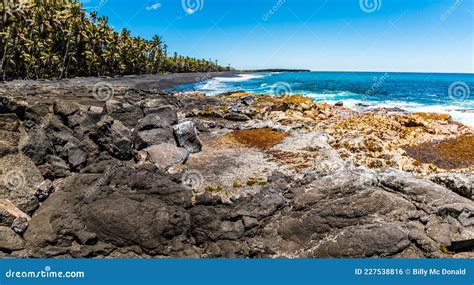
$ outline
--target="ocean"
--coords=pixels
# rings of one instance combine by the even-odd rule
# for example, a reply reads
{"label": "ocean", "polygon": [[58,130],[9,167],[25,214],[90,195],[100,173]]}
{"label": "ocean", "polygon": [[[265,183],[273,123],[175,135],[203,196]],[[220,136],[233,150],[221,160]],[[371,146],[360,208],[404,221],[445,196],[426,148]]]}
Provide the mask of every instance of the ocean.
{"label": "ocean", "polygon": [[195,90],[211,96],[225,92],[240,90],[251,92],[279,95],[288,94],[302,94],[311,98],[316,101],[325,101],[331,104],[342,100],[346,107],[357,109],[367,109],[380,107],[399,108],[409,112],[434,112],[450,114],[454,119],[470,126],[474,126],[474,74],[409,73],[343,72],[275,72],[269,73],[241,74],[235,77],[219,77],[196,83],[180,86],[173,91]]}

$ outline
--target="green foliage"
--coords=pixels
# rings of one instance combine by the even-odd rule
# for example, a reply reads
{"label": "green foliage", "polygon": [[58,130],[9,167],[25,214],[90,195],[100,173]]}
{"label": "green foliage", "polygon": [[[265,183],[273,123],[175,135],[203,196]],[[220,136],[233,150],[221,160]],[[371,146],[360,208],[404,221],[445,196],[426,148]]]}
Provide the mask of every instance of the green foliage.
{"label": "green foliage", "polygon": [[7,1],[0,5],[0,75],[3,80],[22,78],[38,79],[83,76],[110,76],[134,74],[151,74],[171,72],[206,72],[227,70],[211,60],[197,59],[175,55],[171,57],[167,55],[167,47],[160,36],[155,36],[150,40],[131,36],[129,31],[125,29],[120,32],[116,32],[109,26],[107,17],[98,17],[95,12],[87,14],[80,3],[76,0],[64,1],[31,0],[27,1]]}

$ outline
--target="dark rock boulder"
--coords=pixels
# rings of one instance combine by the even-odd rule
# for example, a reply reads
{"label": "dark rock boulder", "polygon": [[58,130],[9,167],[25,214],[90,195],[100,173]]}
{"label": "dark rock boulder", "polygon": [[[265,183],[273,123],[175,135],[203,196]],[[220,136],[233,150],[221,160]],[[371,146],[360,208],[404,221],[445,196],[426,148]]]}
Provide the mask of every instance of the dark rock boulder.
{"label": "dark rock boulder", "polygon": [[11,229],[8,227],[0,226],[0,251],[4,251],[9,252],[24,249],[25,245],[25,243],[22,238],[18,235]]}
{"label": "dark rock boulder", "polygon": [[44,131],[44,130],[39,127],[34,127],[28,131],[28,138],[26,142],[21,146],[21,151],[31,159],[36,165],[42,164],[45,160],[46,155],[53,153],[53,144]]}
{"label": "dark rock boulder", "polygon": [[449,173],[439,173],[430,176],[429,179],[435,183],[444,186],[449,189],[458,194],[469,199],[472,199],[474,188],[474,174]]}
{"label": "dark rock boulder", "polygon": [[144,109],[146,115],[151,114],[157,114],[160,118],[163,123],[170,126],[174,125],[178,123],[178,118],[177,113],[174,107],[170,105],[164,105],[166,106],[153,107]]}
{"label": "dark rock boulder", "polygon": [[24,101],[20,100],[15,100],[15,99],[4,96],[0,96],[0,114],[11,113],[15,113],[19,118],[23,120],[25,117],[25,113],[27,106],[28,108],[28,103]]}
{"label": "dark rock boulder", "polygon": [[162,144],[154,145],[147,148],[144,150],[147,152],[148,158],[151,162],[155,164],[158,168],[165,169],[165,170],[172,166],[176,164],[183,163],[186,161],[189,155],[188,151],[184,148],[178,147],[174,144],[164,143]]}
{"label": "dark rock boulder", "polygon": [[62,100],[59,100],[54,103],[53,107],[54,113],[64,119],[66,119],[71,115],[79,111],[79,106],[75,103]]}
{"label": "dark rock boulder", "polygon": [[21,235],[25,232],[28,227],[28,221],[26,218],[22,217],[17,217],[13,222],[11,226],[11,229],[16,233],[20,235]]}
{"label": "dark rock boulder", "polygon": [[110,100],[106,102],[105,112],[110,116],[116,120],[122,122],[125,126],[129,128],[133,128],[139,120],[143,118],[144,114],[140,107],[132,104],[119,102],[120,101]]}
{"label": "dark rock boulder", "polygon": [[173,134],[173,129],[167,126],[167,127],[155,129],[140,131],[135,131],[133,134],[133,142],[135,149],[140,150],[144,149],[153,145],[165,143],[176,143]]}
{"label": "dark rock boulder", "polygon": [[71,174],[70,169],[66,162],[64,160],[57,156],[51,155],[47,155],[45,158],[45,163],[41,165],[38,166],[38,168],[42,174],[44,178],[53,180],[59,178],[63,178],[67,177]]}
{"label": "dark rock boulder", "polygon": [[54,189],[54,186],[52,181],[48,179],[49,180],[46,180],[39,185],[36,191],[35,195],[38,199],[41,202],[47,199]]}
{"label": "dark rock boulder", "polygon": [[67,162],[68,162],[72,169],[79,169],[83,166],[87,159],[87,153],[82,149],[74,143],[68,142],[63,148],[64,153],[67,158]]}
{"label": "dark rock boulder", "polygon": [[126,160],[131,159],[132,155],[132,140],[128,137],[130,137],[130,131],[119,121],[115,120],[109,116],[104,116],[101,121],[96,124],[96,129],[91,133],[91,137],[94,142],[102,149],[107,151],[113,156],[117,158],[122,160]]}
{"label": "dark rock boulder", "polygon": [[179,146],[187,149],[191,153],[195,153],[200,152],[202,148],[202,144],[197,135],[196,129],[193,122],[189,121],[186,121],[173,126],[174,133],[177,140]]}
{"label": "dark rock boulder", "polygon": [[[175,122],[175,113],[173,112],[167,114],[167,111],[156,113],[151,113],[147,115],[141,120],[138,123],[135,127],[133,137],[135,148],[139,150],[155,145],[163,143],[173,143],[174,141],[173,130],[170,124]],[[168,117],[164,116],[169,115]],[[166,108],[162,110],[166,110]]]}
{"label": "dark rock boulder", "polygon": [[232,112],[225,115],[224,118],[231,121],[237,121],[241,122],[245,121],[249,121],[250,119],[247,115],[239,113],[233,112]]}

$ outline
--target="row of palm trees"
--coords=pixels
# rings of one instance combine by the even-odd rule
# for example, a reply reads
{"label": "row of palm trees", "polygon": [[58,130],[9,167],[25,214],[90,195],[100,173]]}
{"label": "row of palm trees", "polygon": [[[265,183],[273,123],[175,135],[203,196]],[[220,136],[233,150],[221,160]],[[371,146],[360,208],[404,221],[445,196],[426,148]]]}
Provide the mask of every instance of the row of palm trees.
{"label": "row of palm trees", "polygon": [[177,55],[169,56],[166,45],[160,36],[155,36],[150,40],[132,36],[127,29],[117,32],[109,25],[106,17],[98,17],[95,12],[86,13],[81,3],[76,0],[63,1],[25,0],[21,1],[3,1],[0,7],[1,18],[0,27],[0,75],[2,80],[25,78],[32,79],[61,78],[79,76],[111,76],[133,74],[142,74],[174,72],[203,72],[222,71],[230,68],[224,68],[211,60],[198,59]]}

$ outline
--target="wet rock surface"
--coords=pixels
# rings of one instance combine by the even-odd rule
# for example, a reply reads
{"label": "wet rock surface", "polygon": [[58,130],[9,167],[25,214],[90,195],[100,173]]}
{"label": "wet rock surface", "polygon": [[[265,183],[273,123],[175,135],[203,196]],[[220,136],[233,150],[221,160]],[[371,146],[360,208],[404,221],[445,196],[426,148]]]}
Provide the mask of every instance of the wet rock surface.
{"label": "wet rock surface", "polygon": [[402,148],[416,143],[427,143],[469,135],[472,130],[440,115],[414,114],[386,115],[381,109],[370,113],[357,113],[343,107],[313,102],[302,96],[276,97],[240,92],[208,97],[193,93],[167,94],[160,91],[116,88],[114,97],[106,102],[94,100],[89,87],[62,86],[62,94],[54,94],[55,88],[42,85],[28,90],[29,96],[0,94],[6,104],[0,105],[0,250],[1,256],[42,257],[385,257],[459,257],[469,255],[471,248],[464,245],[459,253],[447,250],[474,238],[474,214],[472,164],[466,158],[458,168],[447,169],[414,159]]}

